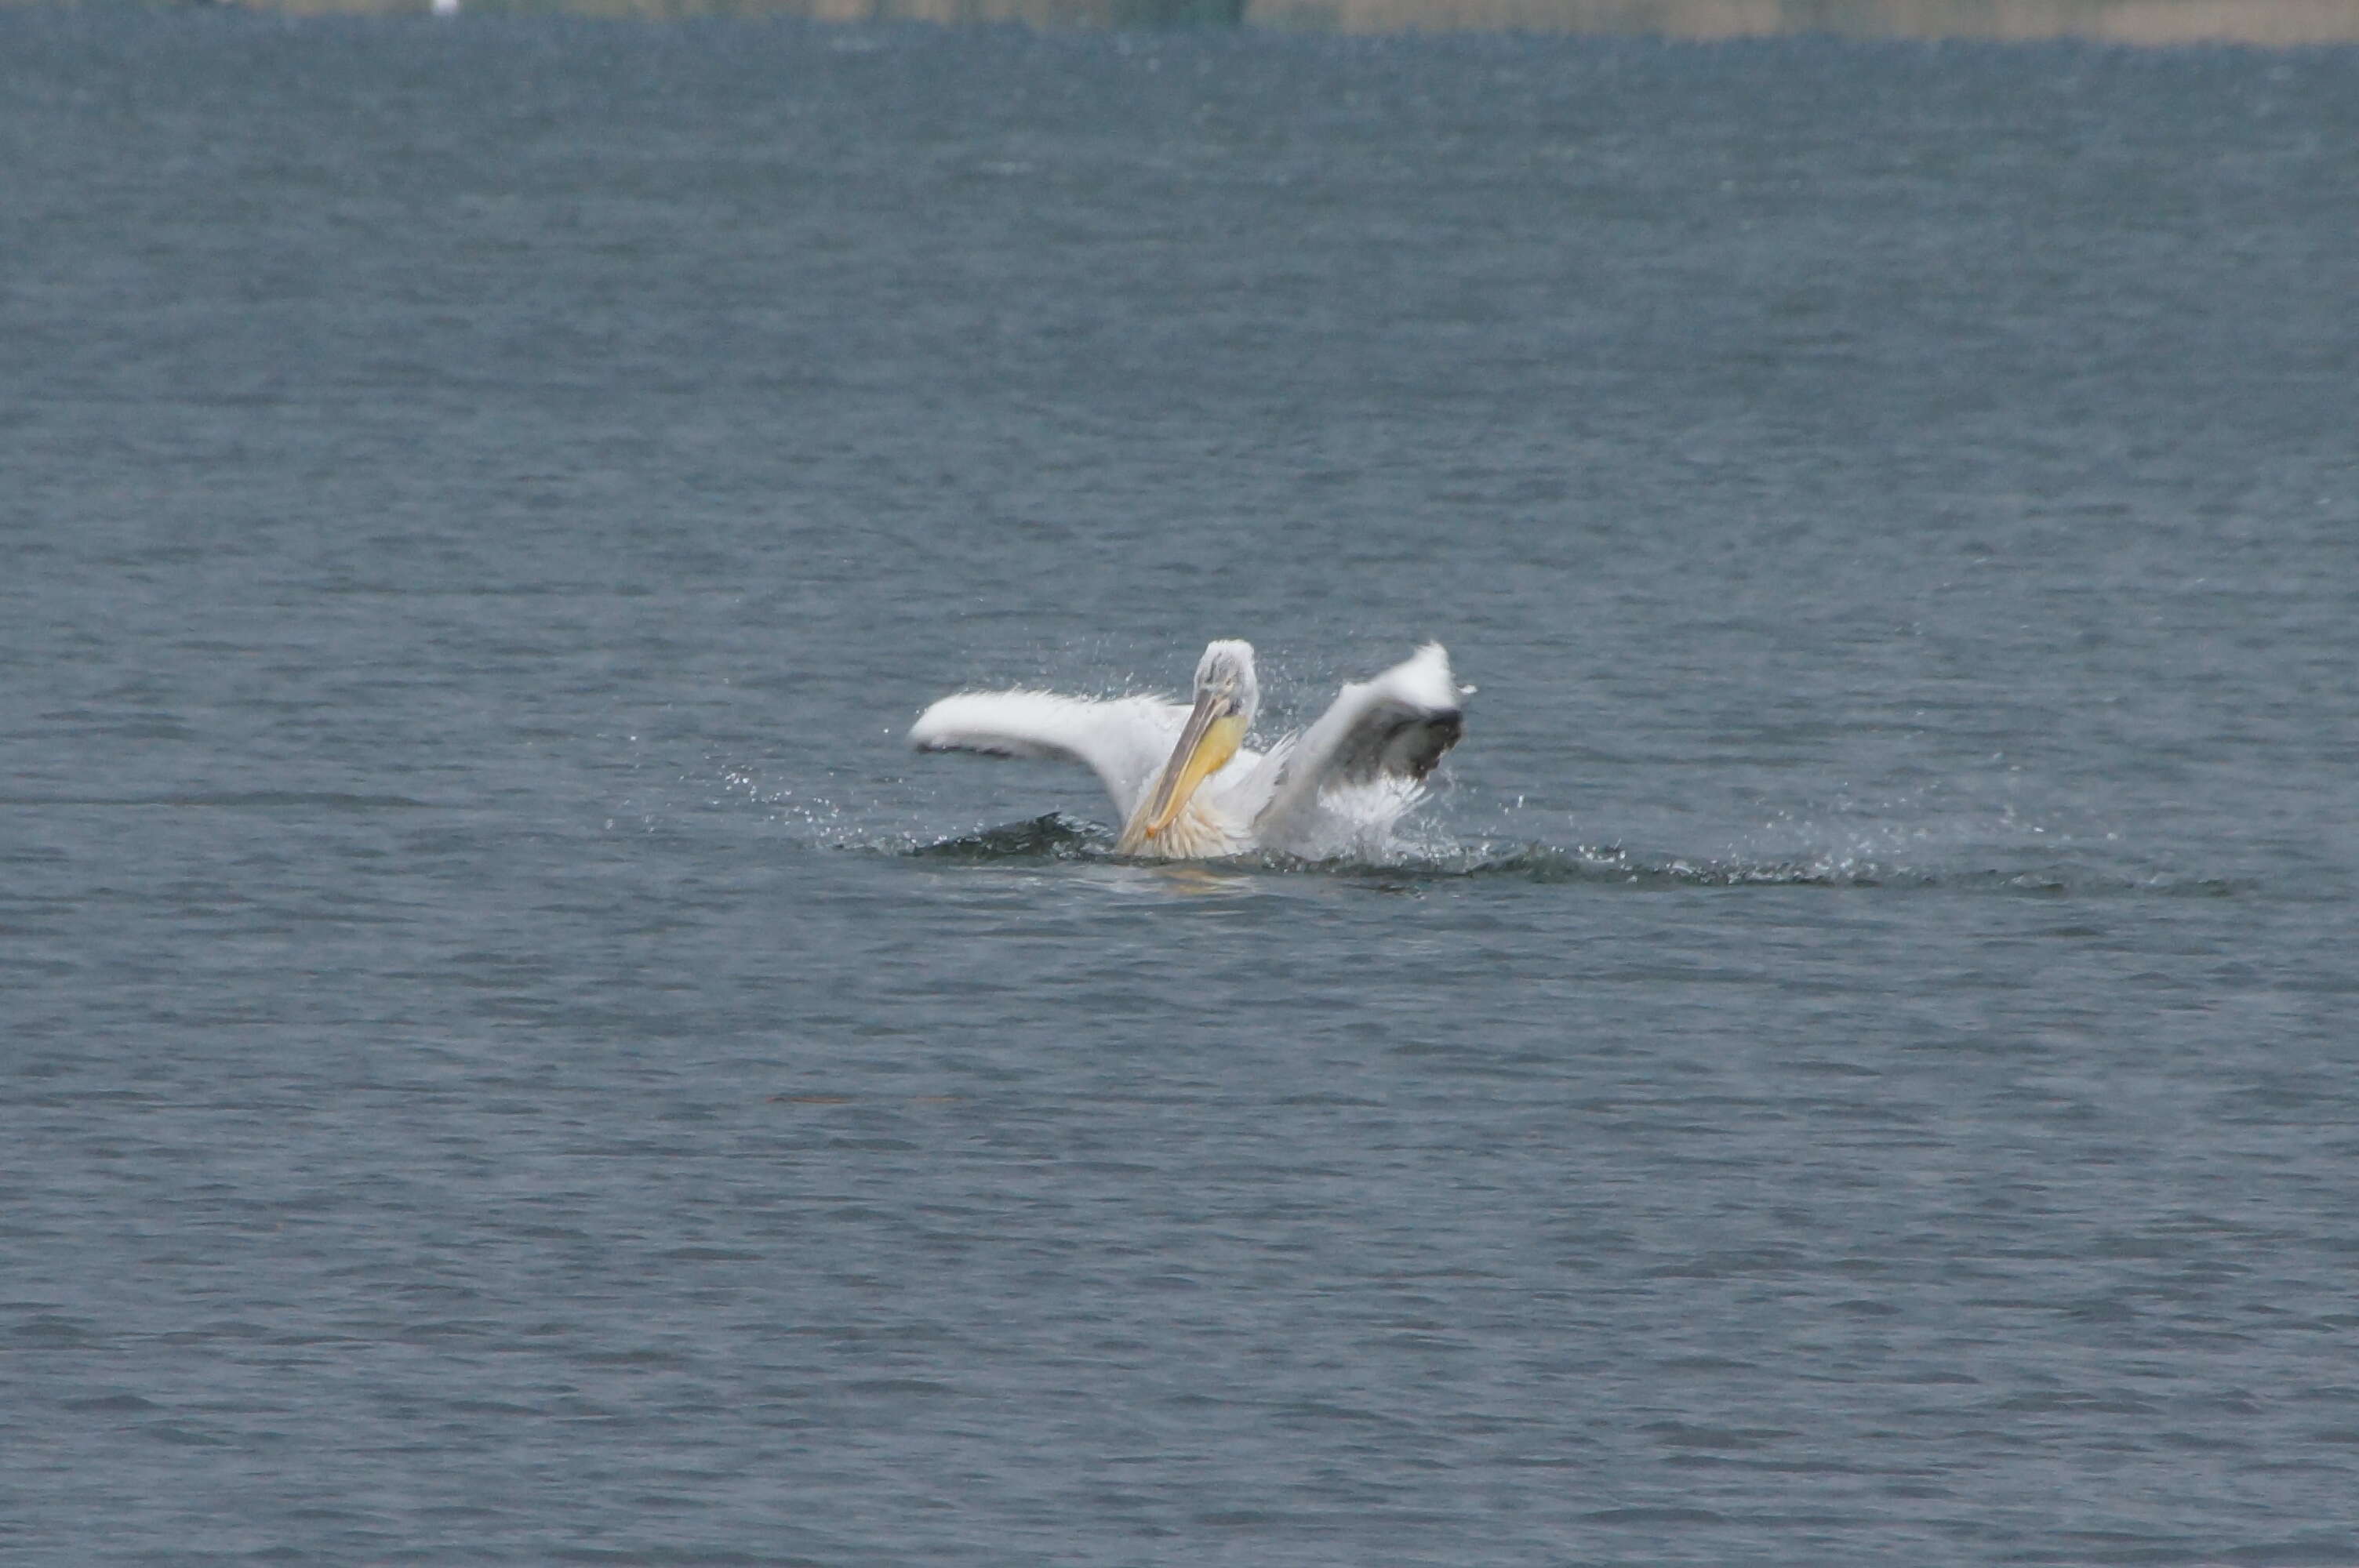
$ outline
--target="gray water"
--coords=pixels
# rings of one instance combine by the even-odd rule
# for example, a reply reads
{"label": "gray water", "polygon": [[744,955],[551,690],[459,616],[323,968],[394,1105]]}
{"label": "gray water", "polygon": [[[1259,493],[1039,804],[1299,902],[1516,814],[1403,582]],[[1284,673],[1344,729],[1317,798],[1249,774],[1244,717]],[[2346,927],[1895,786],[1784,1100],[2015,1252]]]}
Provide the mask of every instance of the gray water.
{"label": "gray water", "polygon": [[[2359,1558],[2359,1121],[2354,762],[2359,762],[2359,53],[1273,37],[16,13],[0,31],[0,1556],[27,1563],[1271,1564],[2347,1563]],[[1396,854],[1347,865],[1124,863],[1086,773],[903,751],[917,709],[963,685],[1176,688],[1212,636],[1256,641],[1275,731],[1430,636],[1474,686],[1466,736]]]}

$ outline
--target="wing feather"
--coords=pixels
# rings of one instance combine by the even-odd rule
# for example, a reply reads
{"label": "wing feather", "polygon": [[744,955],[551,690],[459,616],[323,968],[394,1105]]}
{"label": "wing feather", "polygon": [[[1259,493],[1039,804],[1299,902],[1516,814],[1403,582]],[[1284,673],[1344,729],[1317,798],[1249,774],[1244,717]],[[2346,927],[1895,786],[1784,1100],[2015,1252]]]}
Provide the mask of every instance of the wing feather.
{"label": "wing feather", "polygon": [[1462,710],[1444,648],[1429,643],[1409,658],[1365,682],[1346,684],[1328,709],[1294,743],[1272,796],[1258,820],[1266,831],[1278,832],[1291,816],[1313,806],[1323,791],[1390,780],[1411,784],[1428,774],[1462,731]]}
{"label": "wing feather", "polygon": [[1093,771],[1106,788],[1122,819],[1126,822],[1176,742],[1190,709],[1155,697],[1094,700],[1037,691],[958,693],[931,704],[913,725],[908,740],[922,752],[963,751],[1006,757],[1045,759],[1082,763]]}

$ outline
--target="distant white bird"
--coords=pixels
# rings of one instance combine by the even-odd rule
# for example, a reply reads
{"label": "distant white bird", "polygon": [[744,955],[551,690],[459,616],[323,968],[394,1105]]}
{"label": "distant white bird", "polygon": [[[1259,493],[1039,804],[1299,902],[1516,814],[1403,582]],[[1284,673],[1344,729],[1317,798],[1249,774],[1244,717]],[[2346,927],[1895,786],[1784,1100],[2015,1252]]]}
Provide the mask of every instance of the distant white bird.
{"label": "distant white bird", "polygon": [[1210,643],[1197,669],[1192,707],[1147,697],[1095,700],[1027,690],[957,694],[934,702],[914,723],[908,740],[919,751],[971,751],[993,755],[1071,761],[1088,765],[1105,785],[1123,821],[1117,853],[1159,859],[1213,858],[1268,849],[1319,859],[1342,853],[1378,837],[1423,794],[1421,781],[1462,732],[1462,699],[1442,645],[1425,643],[1413,656],[1365,682],[1346,684],[1321,719],[1259,753],[1243,745],[1259,707],[1253,648],[1242,640]]}

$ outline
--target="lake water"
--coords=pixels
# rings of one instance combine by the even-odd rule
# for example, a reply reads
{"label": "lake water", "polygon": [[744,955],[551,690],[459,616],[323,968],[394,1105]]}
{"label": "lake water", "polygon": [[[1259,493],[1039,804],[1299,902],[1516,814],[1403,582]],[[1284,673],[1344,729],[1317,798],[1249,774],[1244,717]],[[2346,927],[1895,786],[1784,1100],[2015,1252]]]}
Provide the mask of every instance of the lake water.
{"label": "lake water", "polygon": [[[1429,1564],[2346,1563],[2359,1559],[2359,53],[1029,32],[8,12],[0,29],[0,1555],[23,1563]],[[916,711],[961,686],[1179,688],[1212,636],[1257,643],[1272,733],[1431,636],[1475,687],[1464,739],[1397,853],[1344,866],[1126,864],[1086,773],[903,750]]]}

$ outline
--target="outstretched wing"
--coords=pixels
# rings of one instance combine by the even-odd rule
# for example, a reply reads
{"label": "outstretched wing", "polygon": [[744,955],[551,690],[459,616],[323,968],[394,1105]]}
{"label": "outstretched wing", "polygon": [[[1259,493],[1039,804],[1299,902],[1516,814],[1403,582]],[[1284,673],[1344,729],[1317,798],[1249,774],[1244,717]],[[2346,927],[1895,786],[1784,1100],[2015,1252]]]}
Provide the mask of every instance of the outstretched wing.
{"label": "outstretched wing", "polygon": [[1000,756],[1075,762],[1092,768],[1105,786],[1122,820],[1126,821],[1173,748],[1190,710],[1187,707],[1152,697],[1131,697],[1103,701],[1019,690],[958,694],[940,699],[926,709],[909,730],[909,743],[922,752],[963,751]]}
{"label": "outstretched wing", "polygon": [[1328,710],[1296,741],[1271,799],[1258,820],[1273,829],[1296,812],[1313,806],[1323,791],[1389,779],[1410,783],[1423,778],[1462,733],[1462,712],[1445,649],[1439,643],[1427,643],[1410,658],[1365,682],[1346,684]]}

